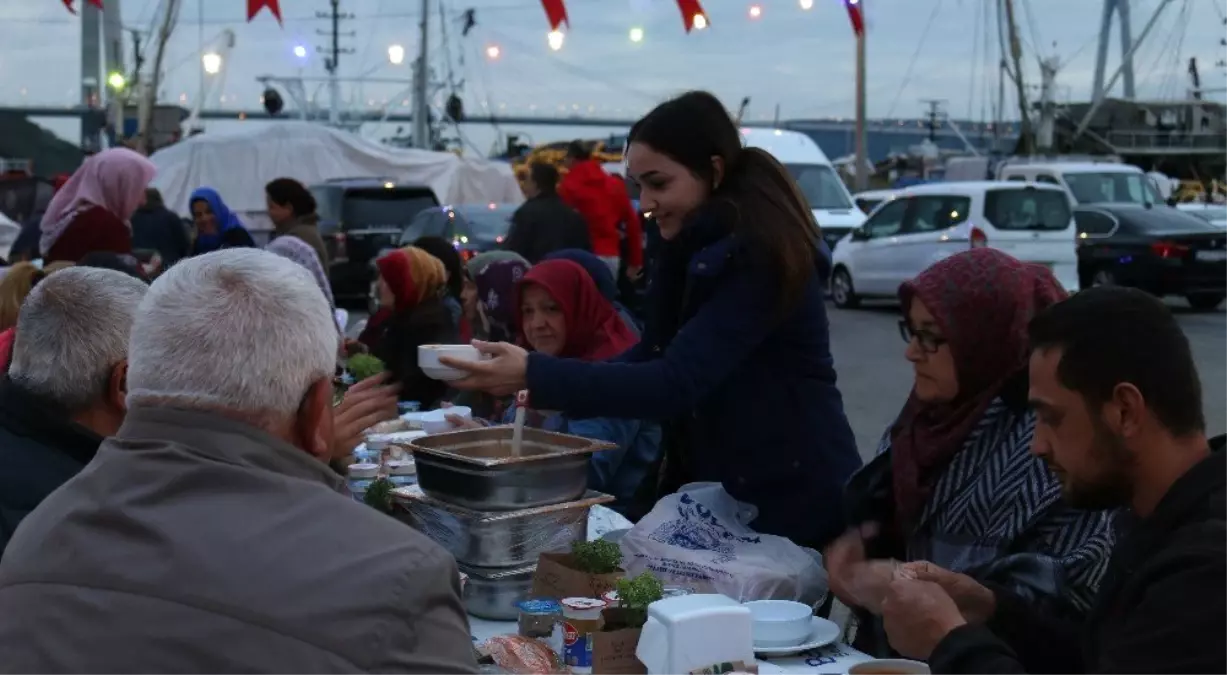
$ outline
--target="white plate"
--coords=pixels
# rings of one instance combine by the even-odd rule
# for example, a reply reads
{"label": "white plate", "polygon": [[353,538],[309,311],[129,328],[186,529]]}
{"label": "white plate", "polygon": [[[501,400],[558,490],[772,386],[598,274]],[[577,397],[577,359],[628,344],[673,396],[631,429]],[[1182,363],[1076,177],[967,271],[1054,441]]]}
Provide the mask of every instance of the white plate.
{"label": "white plate", "polygon": [[755,646],[754,650],[756,654],[770,657],[787,656],[824,646],[837,642],[841,634],[841,630],[838,625],[826,619],[818,617],[811,617],[811,632],[809,638],[803,643],[795,646],[783,647],[774,647],[768,648]]}
{"label": "white plate", "polygon": [[449,367],[439,365],[433,366],[421,367],[422,372],[429,378],[440,381],[454,381],[462,379],[468,376],[467,372]]}

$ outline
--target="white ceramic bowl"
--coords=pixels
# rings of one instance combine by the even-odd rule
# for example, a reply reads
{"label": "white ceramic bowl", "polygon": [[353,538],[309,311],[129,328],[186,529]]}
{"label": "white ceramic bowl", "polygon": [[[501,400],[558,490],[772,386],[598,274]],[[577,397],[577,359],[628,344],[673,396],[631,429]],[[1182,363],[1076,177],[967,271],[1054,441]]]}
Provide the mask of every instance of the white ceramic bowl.
{"label": "white ceramic bowl", "polygon": [[756,648],[790,647],[802,644],[810,637],[813,611],[810,606],[802,603],[783,600],[762,600],[742,603],[751,611],[753,643]]}
{"label": "white ceramic bowl", "polygon": [[467,376],[467,372],[443,365],[439,360],[439,356],[447,356],[454,359],[469,361],[479,361],[487,357],[470,345],[439,345],[421,345],[418,349],[418,364],[424,374],[433,379],[444,381],[452,381],[462,379]]}
{"label": "white ceramic bowl", "polygon": [[846,671],[851,675],[928,675],[931,671],[928,665],[919,661],[903,659],[875,659],[854,664]]}

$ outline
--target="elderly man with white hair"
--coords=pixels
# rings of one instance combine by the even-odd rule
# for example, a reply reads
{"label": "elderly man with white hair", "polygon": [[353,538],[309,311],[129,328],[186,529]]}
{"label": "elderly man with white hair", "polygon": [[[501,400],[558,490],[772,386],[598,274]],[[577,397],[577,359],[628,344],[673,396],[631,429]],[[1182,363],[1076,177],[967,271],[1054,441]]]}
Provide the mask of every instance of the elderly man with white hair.
{"label": "elderly man with white hair", "polygon": [[255,249],[231,249],[192,258],[175,265],[154,283],[138,310],[129,347],[127,418],[115,436],[104,442],[90,467],[49,498],[25,520],[0,564],[0,670],[8,672],[358,672],[459,673],[477,671],[454,558],[417,531],[351,498],[341,478],[327,466],[332,444],[332,384],[338,337],[327,303],[308,272],[289,260]]}
{"label": "elderly man with white hair", "polygon": [[4,551],[19,522],[57,488],[81,471],[96,453],[104,437],[116,433],[125,416],[125,375],[128,338],[137,308],[149,285],[119,271],[81,267],[59,271],[36,284],[20,309],[9,375],[0,381],[0,554]]}

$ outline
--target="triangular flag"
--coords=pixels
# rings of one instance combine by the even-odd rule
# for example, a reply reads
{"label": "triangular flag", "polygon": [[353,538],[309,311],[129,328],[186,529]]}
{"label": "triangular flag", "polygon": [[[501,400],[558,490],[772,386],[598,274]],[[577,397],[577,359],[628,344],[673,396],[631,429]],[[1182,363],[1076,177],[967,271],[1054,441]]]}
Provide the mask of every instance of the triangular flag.
{"label": "triangular flag", "polygon": [[250,22],[263,8],[267,7],[277,20],[279,24],[282,24],[282,18],[279,6],[279,0],[247,0],[248,10],[248,21]]}
{"label": "triangular flag", "polygon": [[863,35],[865,31],[865,23],[863,9],[863,0],[844,0],[845,4],[852,26],[855,35],[859,37]]}
{"label": "triangular flag", "polygon": [[705,11],[698,0],[677,0],[678,5],[682,15],[686,32],[689,33],[696,27],[696,22],[701,16],[702,24],[697,27],[700,29],[707,27],[710,23]]}
{"label": "triangular flag", "polygon": [[556,31],[560,25],[565,24],[569,27],[569,23],[564,0],[542,0],[542,4],[547,16],[551,31]]}
{"label": "triangular flag", "polygon": [[[76,15],[77,13],[73,6],[73,0],[63,0],[63,3],[70,13]],[[95,6],[100,10],[104,9],[103,4],[103,0],[86,0],[91,4]]]}

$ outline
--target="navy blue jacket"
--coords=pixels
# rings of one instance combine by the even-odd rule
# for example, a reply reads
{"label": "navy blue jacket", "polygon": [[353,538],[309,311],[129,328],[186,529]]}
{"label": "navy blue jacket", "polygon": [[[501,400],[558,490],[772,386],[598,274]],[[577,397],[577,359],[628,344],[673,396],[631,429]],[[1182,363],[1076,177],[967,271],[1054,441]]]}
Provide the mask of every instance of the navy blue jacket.
{"label": "navy blue jacket", "polygon": [[679,239],[690,239],[690,245],[670,241],[657,263],[648,290],[649,311],[642,341],[613,362],[594,363],[554,358],[536,352],[529,355],[527,381],[534,408],[563,411],[573,417],[615,417],[668,420],[680,432],[689,480],[720,482],[733,497],[759,507],[755,530],[788,537],[802,545],[823,546],[845,527],[841,498],[846,481],[862,465],[836,383],[820,270],[816,268],[797,307],[781,315],[776,308],[779,295],[775,275],[729,235],[710,222],[691,224]]}

